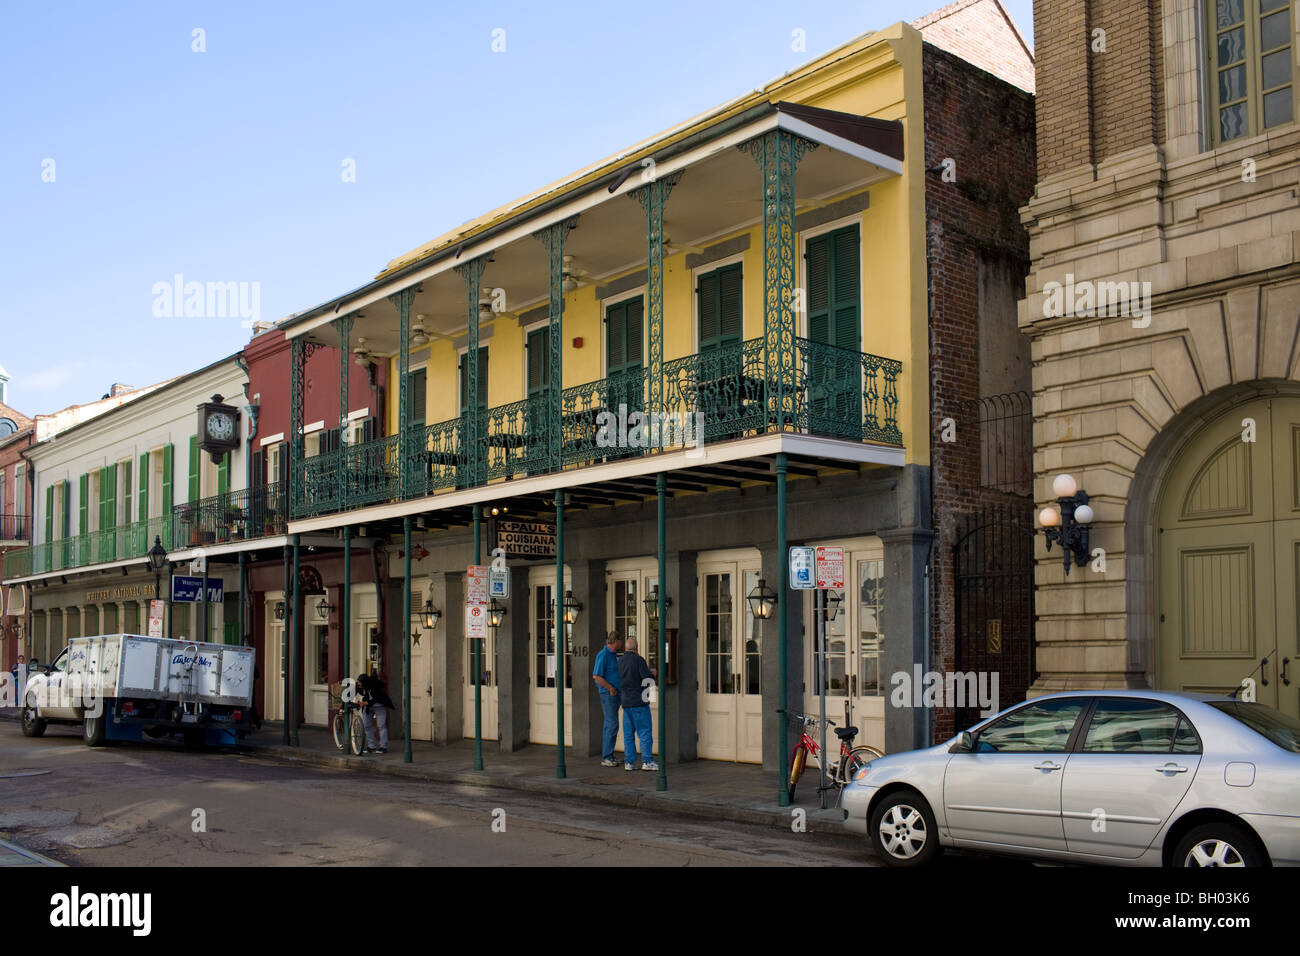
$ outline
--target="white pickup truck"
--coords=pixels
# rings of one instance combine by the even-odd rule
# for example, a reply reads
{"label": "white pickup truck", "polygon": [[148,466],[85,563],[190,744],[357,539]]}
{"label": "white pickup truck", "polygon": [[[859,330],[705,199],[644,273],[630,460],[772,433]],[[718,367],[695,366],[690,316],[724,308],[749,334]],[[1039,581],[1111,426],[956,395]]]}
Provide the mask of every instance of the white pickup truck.
{"label": "white pickup truck", "polygon": [[188,745],[233,745],[251,724],[255,650],[250,647],[158,638],[129,634],[77,637],[43,673],[30,675],[23,692],[22,731],[27,737],[41,736],[49,723],[81,724],[87,746],[100,746],[108,740],[140,740],[143,733],[153,737],[179,733]]}

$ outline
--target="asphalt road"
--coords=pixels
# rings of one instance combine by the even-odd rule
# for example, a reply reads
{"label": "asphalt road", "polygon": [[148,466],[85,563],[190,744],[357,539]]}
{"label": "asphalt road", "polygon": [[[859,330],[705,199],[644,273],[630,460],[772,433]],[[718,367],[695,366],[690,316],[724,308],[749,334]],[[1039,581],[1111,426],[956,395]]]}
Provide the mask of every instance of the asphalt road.
{"label": "asphalt road", "polygon": [[269,757],[222,752],[190,752],[166,741],[87,748],[75,730],[51,727],[43,738],[25,739],[14,721],[0,721],[0,836],[74,866],[486,865],[723,866],[833,865],[862,866],[876,863],[864,843],[841,835],[790,832],[775,828],[704,820],[504,789],[412,781],[383,775],[288,765]]}

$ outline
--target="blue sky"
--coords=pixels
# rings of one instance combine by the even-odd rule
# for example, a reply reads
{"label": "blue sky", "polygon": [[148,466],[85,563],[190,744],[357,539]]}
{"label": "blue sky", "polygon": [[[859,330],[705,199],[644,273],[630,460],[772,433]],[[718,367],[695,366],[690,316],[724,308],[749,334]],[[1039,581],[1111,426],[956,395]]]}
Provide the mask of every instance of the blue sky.
{"label": "blue sky", "polygon": [[[274,321],[368,281],[388,260],[465,221],[756,86],[866,31],[922,16],[944,0],[791,3],[772,0],[630,3],[265,2],[54,2],[0,6],[0,287],[0,362],[10,373],[9,403],[30,415],[100,398],[113,382],[143,385],[192,370],[240,349],[251,333],[238,319],[157,316],[155,285],[183,274],[185,281],[258,283],[260,318]],[[1010,0],[1004,5],[1031,40],[1031,0]],[[794,29],[805,31],[806,53],[791,50]],[[355,161],[355,182],[344,182],[344,160]],[[497,28],[504,30],[505,52],[491,49]],[[194,52],[194,29],[202,29],[205,52]]]}

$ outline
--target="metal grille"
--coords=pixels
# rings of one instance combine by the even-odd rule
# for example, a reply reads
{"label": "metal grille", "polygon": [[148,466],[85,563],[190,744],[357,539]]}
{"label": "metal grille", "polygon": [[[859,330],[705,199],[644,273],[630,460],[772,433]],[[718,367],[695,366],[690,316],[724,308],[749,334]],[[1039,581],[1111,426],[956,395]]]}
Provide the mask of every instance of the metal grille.
{"label": "metal grille", "polygon": [[[990,675],[976,686],[991,686],[991,674],[998,674],[998,709],[1023,699],[1034,678],[1033,555],[1033,504],[1029,502],[991,506],[958,519],[954,556],[956,607],[955,671]],[[968,699],[965,706],[956,708],[956,730],[963,730],[982,719],[977,703]]]}
{"label": "metal grille", "polygon": [[982,398],[967,404],[964,424],[977,428],[980,441],[980,466],[979,483],[981,487],[1027,496],[1032,494],[1033,471],[1032,398],[1027,391],[1015,391]]}

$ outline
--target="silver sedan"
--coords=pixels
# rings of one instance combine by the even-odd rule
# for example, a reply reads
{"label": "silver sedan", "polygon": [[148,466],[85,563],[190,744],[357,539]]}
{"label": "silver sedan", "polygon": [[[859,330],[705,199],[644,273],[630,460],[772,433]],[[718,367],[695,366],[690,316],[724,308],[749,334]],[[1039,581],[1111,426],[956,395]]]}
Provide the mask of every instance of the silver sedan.
{"label": "silver sedan", "polygon": [[847,827],[869,835],[877,855],[888,864],[911,867],[928,863],[945,847],[1113,865],[1220,866],[1300,865],[1300,722],[1269,707],[1222,696],[1154,691],[1090,691],[1046,695],[1007,709],[937,747],[880,757],[861,769],[842,795]]}

